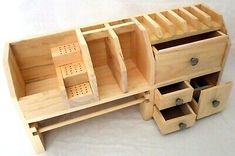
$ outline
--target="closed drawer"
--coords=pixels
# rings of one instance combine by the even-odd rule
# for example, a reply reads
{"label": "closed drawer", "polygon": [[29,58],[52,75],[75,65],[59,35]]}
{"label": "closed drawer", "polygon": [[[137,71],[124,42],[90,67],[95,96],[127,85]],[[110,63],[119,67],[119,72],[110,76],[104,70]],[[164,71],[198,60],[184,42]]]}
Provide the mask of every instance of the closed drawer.
{"label": "closed drawer", "polygon": [[157,106],[159,110],[165,109],[171,107],[185,103],[192,101],[193,89],[187,81],[183,81],[172,85],[164,86],[166,87],[161,87],[155,90],[155,103]]}
{"label": "closed drawer", "polygon": [[232,86],[232,82],[228,82],[221,84],[217,84],[217,85],[210,81],[209,79],[195,78],[196,79],[191,80],[191,83],[194,88],[195,88],[192,102],[190,102],[190,106],[192,107],[194,111],[197,115],[197,119],[199,119],[219,112],[223,110],[226,104],[229,97]]}
{"label": "closed drawer", "polygon": [[156,62],[156,84],[161,85],[184,80],[190,79],[197,76],[218,71],[222,69],[221,68],[222,62],[226,47],[228,43],[228,36],[220,32],[212,32],[208,33],[178,40],[168,42],[157,45],[153,48],[155,54]]}
{"label": "closed drawer", "polygon": [[154,110],[153,117],[159,128],[161,133],[164,134],[166,134],[187,128],[193,126],[193,125],[195,122],[196,116],[195,114],[188,104],[182,104],[184,105],[177,106],[162,110],[160,110],[155,106],[154,105]]}

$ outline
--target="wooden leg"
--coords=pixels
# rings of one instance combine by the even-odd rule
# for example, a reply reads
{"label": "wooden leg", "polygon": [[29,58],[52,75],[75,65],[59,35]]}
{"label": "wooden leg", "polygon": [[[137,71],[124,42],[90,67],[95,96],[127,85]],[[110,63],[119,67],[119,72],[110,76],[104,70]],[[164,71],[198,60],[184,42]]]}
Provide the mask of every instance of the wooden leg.
{"label": "wooden leg", "polygon": [[39,124],[33,123],[35,124],[31,124],[29,129],[29,133],[32,144],[36,153],[40,153],[45,151],[44,142],[43,143],[43,138],[42,134],[41,134],[37,131],[38,125]]}
{"label": "wooden leg", "polygon": [[141,114],[144,120],[146,120],[146,121],[152,118],[153,112],[153,104],[154,96],[154,92],[155,91],[151,90],[149,91],[145,93],[144,92],[144,96],[146,100],[142,103],[139,106]]}

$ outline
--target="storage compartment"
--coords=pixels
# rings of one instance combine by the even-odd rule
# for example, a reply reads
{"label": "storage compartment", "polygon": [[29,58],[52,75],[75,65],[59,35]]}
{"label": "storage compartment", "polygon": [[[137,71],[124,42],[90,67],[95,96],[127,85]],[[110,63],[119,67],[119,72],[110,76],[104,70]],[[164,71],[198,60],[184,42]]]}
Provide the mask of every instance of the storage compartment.
{"label": "storage compartment", "polygon": [[192,79],[191,82],[190,82],[194,89],[193,99],[191,103],[190,104],[193,109],[196,113],[197,115],[197,119],[198,119],[214,114],[223,110],[228,99],[232,86],[232,82],[227,82],[223,84],[217,84],[217,80],[219,75],[219,73],[214,73],[212,74],[211,74]]}
{"label": "storage compartment", "polygon": [[77,39],[75,31],[66,31],[68,32],[59,33],[52,35],[25,40],[19,42],[11,43],[10,45],[9,60],[13,67],[12,71],[12,75],[17,74],[17,78],[15,79],[15,83],[20,85],[16,85],[20,90],[16,90],[19,100],[24,97],[37,94],[42,93],[46,94],[48,91],[57,90],[59,89],[59,83],[57,78],[56,71],[52,58],[51,51],[51,47],[57,46],[61,45],[65,43],[72,43],[77,42]]}
{"label": "storage compartment", "polygon": [[221,69],[225,51],[228,43],[228,36],[218,31],[212,32],[181,39],[167,42],[154,45],[153,49],[154,51],[156,62],[156,82],[157,86],[168,85],[166,84],[177,82],[188,79],[205,74],[220,71]]}
{"label": "storage compartment", "polygon": [[[96,32],[89,34],[84,35],[87,45],[89,51],[88,51],[92,61],[97,81],[99,96],[101,100],[107,98],[124,93],[128,91],[127,84],[127,74],[125,65],[123,60],[122,55],[120,48],[116,47],[119,45],[118,39],[115,33],[111,30],[106,30],[108,31]],[[91,36],[95,36],[94,38]],[[101,35],[98,34],[103,34]]]}
{"label": "storage compartment", "polygon": [[154,83],[154,60],[151,48],[150,42],[148,42],[148,37],[146,32],[142,26],[137,24],[132,24],[130,25],[124,26],[120,29],[127,31],[118,31],[117,27],[113,29],[117,34],[120,43],[120,47],[122,52],[125,63],[126,68],[127,70],[128,90],[131,91],[139,90],[143,90],[150,85]]}
{"label": "storage compartment", "polygon": [[185,103],[192,101],[193,89],[190,85],[189,82],[185,81],[183,82],[181,82],[174,84],[158,88],[159,89],[155,89],[155,103],[157,106],[159,110],[165,109],[171,107]]}
{"label": "storage compartment", "polygon": [[196,116],[195,114],[189,105],[187,103],[185,104],[169,108],[163,110],[159,110],[156,106],[154,106],[154,110],[153,117],[158,126],[160,131],[162,134],[166,134],[187,128],[193,126],[193,125],[195,122]]}

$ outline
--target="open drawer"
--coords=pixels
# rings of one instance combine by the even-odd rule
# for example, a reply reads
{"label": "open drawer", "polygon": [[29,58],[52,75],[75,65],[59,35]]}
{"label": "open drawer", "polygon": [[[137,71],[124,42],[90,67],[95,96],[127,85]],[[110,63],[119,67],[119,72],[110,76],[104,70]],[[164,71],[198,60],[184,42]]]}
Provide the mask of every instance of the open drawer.
{"label": "open drawer", "polygon": [[154,45],[153,49],[155,54],[156,64],[156,79],[155,83],[159,86],[165,85],[171,83],[177,82],[188,79],[205,74],[215,72],[221,70],[222,63],[224,56],[225,51],[228,43],[228,36],[219,31],[214,31],[216,32],[211,32],[185,38],[158,44]]}
{"label": "open drawer", "polygon": [[153,117],[157,124],[162,134],[166,134],[187,128],[193,126],[194,122],[195,124],[196,115],[188,104],[187,103],[182,105],[177,106],[162,110],[160,110],[155,106],[154,105],[154,110]]}
{"label": "open drawer", "polygon": [[192,79],[191,82],[190,82],[194,89],[194,93],[192,102],[190,104],[193,109],[197,115],[197,119],[198,119],[214,114],[223,110],[225,106],[229,96],[232,86],[232,82],[228,82],[221,84],[216,84],[218,73],[208,75]]}
{"label": "open drawer", "polygon": [[187,81],[182,81],[184,82],[181,82],[163,87],[161,87],[155,90],[155,103],[157,106],[159,110],[165,109],[171,107],[178,105],[180,105],[184,103],[192,101],[193,89]]}

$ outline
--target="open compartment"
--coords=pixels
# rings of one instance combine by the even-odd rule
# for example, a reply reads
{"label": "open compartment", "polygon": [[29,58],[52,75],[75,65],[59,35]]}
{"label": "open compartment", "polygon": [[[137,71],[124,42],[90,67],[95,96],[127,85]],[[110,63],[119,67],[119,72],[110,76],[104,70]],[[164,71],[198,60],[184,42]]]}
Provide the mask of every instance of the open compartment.
{"label": "open compartment", "polygon": [[43,114],[52,114],[60,110],[64,110],[68,109],[68,104],[63,98],[64,92],[60,89],[60,84],[54,64],[51,53],[51,47],[61,45],[65,43],[72,43],[77,42],[76,32],[73,30],[70,31],[62,32],[54,34],[50,34],[45,36],[40,36],[19,41],[10,43],[6,53],[6,71],[8,75],[10,83],[13,96],[19,103],[19,107],[23,114],[26,121],[27,121],[33,118],[36,118],[40,115],[44,117],[47,116]]}
{"label": "open compartment", "polygon": [[87,52],[88,52],[92,61],[95,73],[97,80],[98,90],[100,98],[101,99],[107,98],[113,96],[124,93],[128,91],[127,86],[127,74],[126,69],[117,36],[116,35],[110,28],[109,30],[93,32],[85,34],[84,36],[87,48]]}
{"label": "open compartment", "polygon": [[195,122],[196,116],[195,114],[189,105],[187,103],[185,104],[169,108],[163,110],[159,110],[156,106],[154,106],[154,110],[153,117],[158,126],[160,131],[162,134],[166,134],[187,128],[193,126],[193,125]]}
{"label": "open compartment", "polygon": [[197,115],[197,119],[199,119],[213,114],[219,112],[224,109],[226,103],[228,99],[230,91],[232,86],[232,82],[227,82],[223,84],[219,84],[217,83],[220,72],[215,73],[199,77],[192,79],[190,83],[193,88],[194,88],[193,99],[191,103],[190,104],[193,109],[196,113]]}
{"label": "open compartment", "polygon": [[117,28],[113,28],[117,35],[119,40],[120,46],[122,52],[126,67],[127,70],[128,90],[131,91],[142,89],[144,89],[150,85],[152,85],[154,81],[154,58],[152,52],[150,43],[147,36],[147,33],[142,25],[138,24],[138,20],[132,19],[135,23],[134,23],[124,26]]}
{"label": "open compartment", "polygon": [[197,76],[209,73],[220,71],[222,64],[227,45],[228,45],[228,36],[220,31],[210,32],[185,38],[158,44],[154,45],[153,50],[155,55],[156,63],[156,84],[159,86],[166,85],[171,83],[178,82],[183,80],[190,79]]}
{"label": "open compartment", "polygon": [[[28,39],[22,41],[16,42],[10,44],[9,55],[8,54],[9,60],[10,68],[12,76],[16,74],[18,78],[14,79],[16,86],[21,89],[14,91],[19,92],[17,97],[21,100],[28,96],[33,96],[36,98],[37,94],[47,94],[49,91],[51,94],[56,93],[57,95],[56,91],[60,92],[59,83],[56,72],[56,68],[55,68],[51,53],[51,47],[61,45],[65,43],[72,43],[77,42],[77,39],[75,31],[69,31],[36,38]],[[43,99],[37,99],[39,101]]]}
{"label": "open compartment", "polygon": [[171,107],[189,102],[192,100],[193,90],[188,81],[185,81],[162,87],[155,89],[155,103],[157,106],[159,110],[165,109]]}

